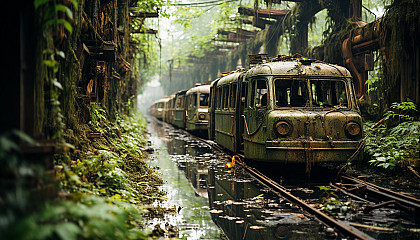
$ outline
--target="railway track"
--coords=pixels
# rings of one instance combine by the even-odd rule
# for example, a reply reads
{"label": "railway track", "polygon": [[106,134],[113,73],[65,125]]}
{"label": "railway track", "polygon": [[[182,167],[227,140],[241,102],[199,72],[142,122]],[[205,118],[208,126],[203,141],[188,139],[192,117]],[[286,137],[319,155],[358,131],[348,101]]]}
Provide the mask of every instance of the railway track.
{"label": "railway track", "polygon": [[[366,213],[378,208],[385,207],[395,208],[418,215],[420,214],[420,200],[416,198],[395,192],[389,189],[384,188],[354,177],[342,175],[337,183],[330,183],[331,187],[335,188],[348,196],[366,204],[363,212]],[[364,228],[368,228],[372,230],[387,231],[393,231],[393,229],[368,226],[361,224],[341,221],[334,218],[321,211],[305,201],[293,195],[290,191],[280,184],[266,176],[258,170],[252,167],[248,166],[239,158],[235,156],[237,158],[235,164],[239,165],[255,178],[268,187],[274,192],[279,194],[282,197],[299,206],[305,211],[311,214],[343,235],[356,239],[375,239],[355,227]]]}
{"label": "railway track", "polygon": [[271,190],[277,193],[282,197],[299,206],[304,210],[309,213],[313,215],[323,222],[327,225],[333,228],[345,236],[349,236],[355,239],[374,239],[353,227],[345,224],[344,222],[337,220],[331,217],[319,210],[315,208],[303,200],[297,197],[292,194],[284,187],[275,181],[269,178],[255,168],[247,166],[242,160],[238,160],[234,162],[239,165],[243,168],[250,174],[257,179],[267,186],[271,188]]}
{"label": "railway track", "polygon": [[[192,135],[195,138],[230,156],[234,160],[234,165],[239,166],[264,185],[268,187],[274,193],[287,200],[321,221],[326,225],[335,230],[342,238],[359,239],[376,239],[359,229],[367,229],[373,231],[387,231],[391,232],[395,230],[391,228],[378,227],[347,221],[341,220],[331,216],[317,208],[311,203],[292,194],[291,191],[276,181],[267,176],[254,167],[248,166],[243,160],[245,156],[239,155],[233,155],[225,151],[212,141],[202,139],[196,136]],[[373,210],[381,208],[391,208],[403,211],[413,215],[417,218],[420,214],[420,200],[414,197],[395,192],[389,189],[378,186],[361,179],[345,175],[341,175],[336,182],[328,184],[330,188],[340,192],[344,195],[357,201],[362,203],[363,213],[367,214]],[[414,232],[420,231],[417,228]]]}

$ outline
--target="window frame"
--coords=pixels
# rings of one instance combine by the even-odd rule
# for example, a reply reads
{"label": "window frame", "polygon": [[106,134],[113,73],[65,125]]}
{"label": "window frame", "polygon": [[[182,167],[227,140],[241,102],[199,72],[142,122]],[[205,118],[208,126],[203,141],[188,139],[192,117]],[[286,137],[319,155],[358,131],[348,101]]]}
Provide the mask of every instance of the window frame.
{"label": "window frame", "polygon": [[[273,86],[274,108],[277,109],[291,108],[296,109],[308,108],[315,109],[334,109],[335,107],[333,104],[331,107],[315,106],[314,103],[314,94],[312,90],[312,86],[313,82],[320,81],[333,81],[340,82],[344,83],[344,86],[346,94],[347,105],[339,108],[346,109],[352,109],[352,96],[349,91],[348,78],[344,77],[338,77],[318,76],[314,77],[298,78],[294,76],[293,77],[281,76],[275,76],[272,78]],[[299,107],[290,106],[290,95],[286,96],[288,98],[287,102],[287,106],[277,106],[277,96],[276,85],[276,81],[281,79],[289,81],[300,80],[305,80],[309,86],[307,86],[307,92],[309,100],[309,106],[305,106]]]}

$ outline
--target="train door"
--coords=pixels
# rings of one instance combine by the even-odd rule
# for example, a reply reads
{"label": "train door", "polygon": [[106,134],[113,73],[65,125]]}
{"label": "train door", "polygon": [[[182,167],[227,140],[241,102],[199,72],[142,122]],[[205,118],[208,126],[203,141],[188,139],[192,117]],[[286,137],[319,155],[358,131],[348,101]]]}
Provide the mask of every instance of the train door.
{"label": "train door", "polygon": [[216,88],[215,87],[217,84],[218,79],[217,81],[212,82],[210,88],[209,104],[208,108],[209,112],[208,133],[208,138],[210,139],[214,139],[214,134],[215,130],[214,121],[215,99],[215,92]]}
{"label": "train door", "polygon": [[194,119],[197,106],[197,93],[192,93],[194,94],[189,95],[189,98],[187,110],[187,118],[188,123],[193,124],[194,124]]}
{"label": "train door", "polygon": [[[251,156],[251,158],[258,157],[262,156],[255,156],[261,154],[255,149],[261,147],[260,145],[264,143],[264,133],[261,131],[266,124],[265,117],[267,110],[268,102],[269,98],[268,93],[269,95],[267,80],[264,78],[254,78],[249,80],[248,86],[248,90],[249,98],[247,101],[247,105],[244,111],[244,119],[245,129],[244,140],[249,142],[255,148],[247,150],[245,145],[245,154]],[[261,143],[256,145],[255,143]]]}
{"label": "train door", "polygon": [[236,120],[237,118],[236,127],[237,131],[236,132],[236,146],[237,152],[243,152],[244,142],[244,126],[245,128],[243,113],[246,102],[247,96],[248,82],[243,81],[243,75],[241,74],[238,78],[238,84],[236,94],[237,92],[236,99],[236,108],[235,106],[236,114]]}

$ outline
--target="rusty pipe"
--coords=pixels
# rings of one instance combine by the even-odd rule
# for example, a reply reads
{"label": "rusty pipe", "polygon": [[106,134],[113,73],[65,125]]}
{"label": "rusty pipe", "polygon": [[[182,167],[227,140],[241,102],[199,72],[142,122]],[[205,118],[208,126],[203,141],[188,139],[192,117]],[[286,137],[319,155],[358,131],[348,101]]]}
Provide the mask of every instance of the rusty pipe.
{"label": "rusty pipe", "polygon": [[355,78],[354,85],[355,83],[356,89],[356,95],[358,99],[362,98],[365,94],[365,92],[363,80],[362,76],[355,66],[353,59],[352,48],[352,44],[349,38],[348,38],[343,41],[342,47],[343,55],[345,62],[345,64],[349,69],[352,74]]}

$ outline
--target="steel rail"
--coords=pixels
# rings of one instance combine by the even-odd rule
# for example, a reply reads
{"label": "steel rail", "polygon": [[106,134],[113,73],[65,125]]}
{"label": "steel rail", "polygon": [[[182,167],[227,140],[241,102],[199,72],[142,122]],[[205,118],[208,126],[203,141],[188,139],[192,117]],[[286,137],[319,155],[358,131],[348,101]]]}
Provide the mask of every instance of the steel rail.
{"label": "steel rail", "polygon": [[358,184],[366,186],[366,190],[367,190],[375,194],[379,195],[385,199],[392,200],[394,200],[405,206],[407,206],[415,209],[416,214],[419,215],[420,213],[420,199],[419,199],[399,193],[396,192],[389,189],[384,188],[371,183],[367,182],[363,180],[348,176],[342,175],[341,178]]}
{"label": "steel rail", "polygon": [[299,198],[293,195],[285,188],[278,183],[269,178],[254,168],[247,166],[244,162],[240,161],[236,161],[235,163],[241,166],[249,173],[263,183],[288,200],[300,206],[302,209],[315,216],[321,221],[325,223],[325,224],[334,228],[339,232],[344,235],[352,237],[355,239],[373,239],[373,238],[354,228],[350,226],[347,226],[341,222],[338,221],[317,209],[311,206]]}

